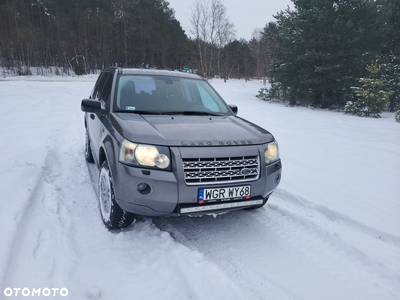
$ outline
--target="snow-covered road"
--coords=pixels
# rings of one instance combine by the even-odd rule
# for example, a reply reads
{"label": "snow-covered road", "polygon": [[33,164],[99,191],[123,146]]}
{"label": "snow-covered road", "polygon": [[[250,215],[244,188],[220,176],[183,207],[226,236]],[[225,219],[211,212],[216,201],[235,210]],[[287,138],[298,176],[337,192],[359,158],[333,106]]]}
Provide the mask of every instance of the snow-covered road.
{"label": "snow-covered road", "polygon": [[383,119],[362,119],[331,112],[289,107],[263,102],[254,97],[261,85],[257,82],[230,81],[226,84],[216,80],[211,82],[228,103],[238,104],[240,115],[270,130],[279,141],[283,163],[283,178],[280,186],[264,208],[254,211],[240,211],[218,216],[140,219],[128,230],[112,232],[105,229],[99,215],[95,191],[97,170],[92,165],[88,166],[83,157],[84,131],[80,100],[88,96],[94,84],[95,76],[65,81],[7,80],[0,81],[0,126],[2,133],[0,148],[0,205],[0,265],[1,299],[6,298],[3,292],[6,288],[68,288],[68,297],[44,297],[44,299],[297,299],[400,299],[400,129],[392,114],[385,114]]}

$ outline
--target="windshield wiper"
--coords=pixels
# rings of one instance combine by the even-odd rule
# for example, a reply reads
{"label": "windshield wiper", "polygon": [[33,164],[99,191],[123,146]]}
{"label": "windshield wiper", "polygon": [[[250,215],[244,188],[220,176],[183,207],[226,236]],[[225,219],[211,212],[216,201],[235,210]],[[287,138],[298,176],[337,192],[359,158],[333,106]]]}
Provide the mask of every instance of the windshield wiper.
{"label": "windshield wiper", "polygon": [[208,116],[222,116],[225,114],[209,112],[201,111],[164,111],[160,113],[163,115],[191,115]]}

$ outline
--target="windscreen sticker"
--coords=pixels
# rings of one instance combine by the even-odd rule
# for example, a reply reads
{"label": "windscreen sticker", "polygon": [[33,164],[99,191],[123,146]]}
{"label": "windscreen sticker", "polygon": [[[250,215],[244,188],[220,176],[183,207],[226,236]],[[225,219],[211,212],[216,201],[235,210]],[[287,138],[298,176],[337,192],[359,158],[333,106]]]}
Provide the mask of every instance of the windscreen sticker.
{"label": "windscreen sticker", "polygon": [[136,110],[136,108],[132,106],[126,106],[126,110]]}

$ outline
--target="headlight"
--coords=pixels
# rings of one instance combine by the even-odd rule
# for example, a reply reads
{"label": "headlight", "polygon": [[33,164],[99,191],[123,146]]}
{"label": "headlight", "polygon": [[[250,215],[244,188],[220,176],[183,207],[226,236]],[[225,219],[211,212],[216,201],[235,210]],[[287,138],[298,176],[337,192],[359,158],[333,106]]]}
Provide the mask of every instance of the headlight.
{"label": "headlight", "polygon": [[121,145],[120,154],[119,158],[120,162],[133,165],[149,167],[156,167],[162,169],[167,169],[170,165],[169,151],[168,147],[139,144],[134,143],[124,140]]}
{"label": "headlight", "polygon": [[279,152],[278,143],[275,141],[268,144],[267,143],[267,147],[265,150],[265,158],[266,164],[272,163],[273,162],[279,159]]}

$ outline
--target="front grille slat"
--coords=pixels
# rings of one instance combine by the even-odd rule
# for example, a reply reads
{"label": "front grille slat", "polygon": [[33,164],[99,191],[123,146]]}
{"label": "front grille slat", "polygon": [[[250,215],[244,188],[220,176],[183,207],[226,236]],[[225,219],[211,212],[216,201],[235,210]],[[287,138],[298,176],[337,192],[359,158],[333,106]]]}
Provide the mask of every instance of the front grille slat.
{"label": "front grille slat", "polygon": [[241,182],[259,179],[260,167],[259,156],[245,156],[243,157],[206,158],[192,159],[187,159],[183,158],[183,165],[186,183],[189,185],[199,185],[203,183],[210,183],[233,182]]}

